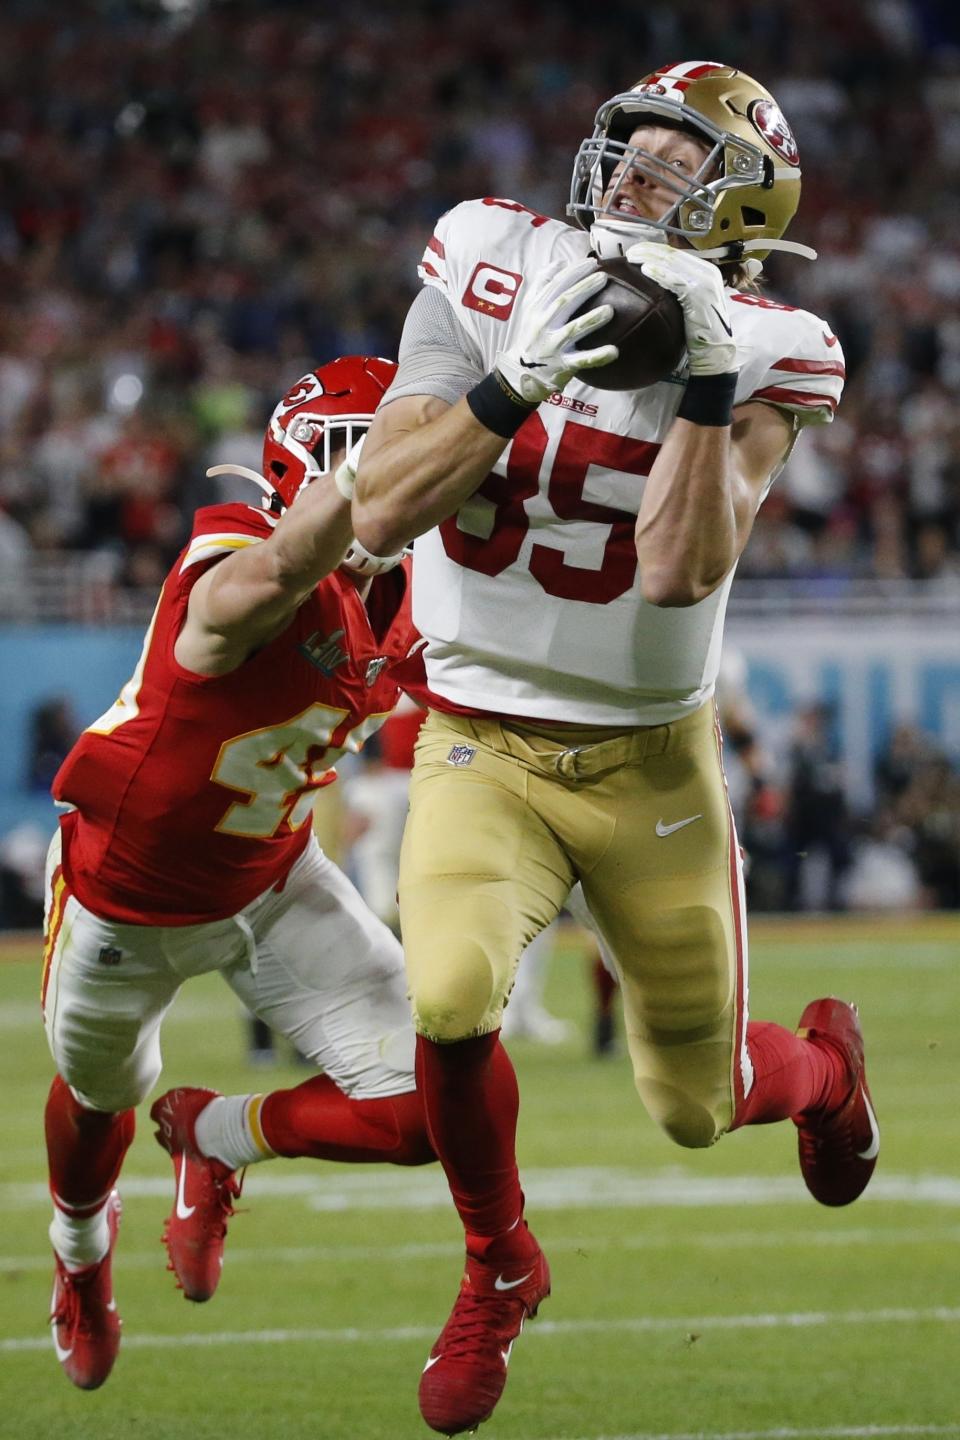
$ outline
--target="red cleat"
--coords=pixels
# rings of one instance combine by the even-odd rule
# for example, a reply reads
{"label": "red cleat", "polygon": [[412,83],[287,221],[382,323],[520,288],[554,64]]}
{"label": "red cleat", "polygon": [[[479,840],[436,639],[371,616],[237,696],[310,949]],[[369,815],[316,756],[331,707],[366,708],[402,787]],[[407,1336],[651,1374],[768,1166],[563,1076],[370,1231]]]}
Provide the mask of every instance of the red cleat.
{"label": "red cleat", "polygon": [[226,1163],[202,1155],[196,1147],[195,1124],[197,1117],[218,1092],[199,1088],[176,1088],[163,1095],[151,1106],[150,1117],[160,1126],[155,1139],[173,1157],[177,1199],[163,1230],[162,1240],[168,1252],[169,1264],[187,1300],[204,1302],[213,1296],[221,1275],[227,1221],[234,1213],[233,1202],[241,1193],[241,1184]]}
{"label": "red cleat", "polygon": [[856,1006],[833,998],[825,998],[810,1003],[802,1014],[797,1035],[836,1050],[841,1056],[849,1071],[850,1089],[842,1103],[827,1112],[806,1112],[793,1118],[797,1126],[800,1167],[808,1190],[822,1205],[843,1206],[856,1200],[866,1187],[874,1171],[879,1151],[880,1135],[865,1076],[864,1045]]}
{"label": "red cleat", "polygon": [[107,1200],[107,1216],[110,1238],[108,1251],[100,1261],[79,1271],[69,1271],[55,1254],[55,1276],[51,1307],[52,1338],[57,1357],[68,1379],[79,1388],[92,1391],[102,1385],[112,1370],[120,1345],[121,1322],[113,1296],[112,1277],[112,1257],[122,1209],[119,1193],[114,1189]]}
{"label": "red cleat", "polygon": [[431,1428],[449,1436],[472,1430],[490,1417],[504,1389],[511,1349],[527,1317],[535,1316],[541,1302],[550,1294],[550,1273],[546,1258],[538,1246],[534,1255],[524,1262],[504,1265],[467,1258],[465,1274],[452,1313],[430,1353],[419,1384],[420,1413]]}

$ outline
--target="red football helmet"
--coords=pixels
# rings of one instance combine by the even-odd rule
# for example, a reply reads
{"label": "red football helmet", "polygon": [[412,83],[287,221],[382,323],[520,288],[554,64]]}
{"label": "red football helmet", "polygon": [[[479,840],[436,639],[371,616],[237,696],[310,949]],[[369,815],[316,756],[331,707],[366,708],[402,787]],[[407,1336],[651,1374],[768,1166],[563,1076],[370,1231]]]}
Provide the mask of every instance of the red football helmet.
{"label": "red football helmet", "polygon": [[[348,454],[367,431],[380,400],[392,382],[398,368],[395,362],[379,357],[349,356],[337,359],[301,377],[286,393],[272,414],[264,437],[263,460],[264,477],[242,464],[221,464],[208,469],[206,475],[237,474],[257,484],[265,493],[263,507],[278,516],[310,482],[331,470],[332,452],[341,445]],[[341,563],[362,575],[376,575],[392,568],[402,560],[404,552],[385,557],[373,556],[355,538]]]}
{"label": "red football helmet", "polygon": [[284,507],[289,506],[303,487],[331,469],[331,451],[342,444],[348,452],[369,427],[380,400],[396,374],[397,364],[381,357],[343,356],[303,376],[290,388],[274,410],[266,430],[263,453],[263,470],[269,492],[278,496]]}

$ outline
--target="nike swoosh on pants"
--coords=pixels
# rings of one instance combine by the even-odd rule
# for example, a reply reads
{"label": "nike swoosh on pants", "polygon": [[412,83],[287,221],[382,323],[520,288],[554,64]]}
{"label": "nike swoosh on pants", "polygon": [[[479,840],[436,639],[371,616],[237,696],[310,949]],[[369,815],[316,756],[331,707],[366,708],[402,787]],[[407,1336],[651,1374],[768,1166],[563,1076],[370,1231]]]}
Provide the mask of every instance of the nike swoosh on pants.
{"label": "nike swoosh on pants", "polygon": [[702,818],[702,813],[688,817],[669,825],[664,824],[662,818],[658,820],[655,826],[655,832],[658,837],[663,838],[689,825]]}

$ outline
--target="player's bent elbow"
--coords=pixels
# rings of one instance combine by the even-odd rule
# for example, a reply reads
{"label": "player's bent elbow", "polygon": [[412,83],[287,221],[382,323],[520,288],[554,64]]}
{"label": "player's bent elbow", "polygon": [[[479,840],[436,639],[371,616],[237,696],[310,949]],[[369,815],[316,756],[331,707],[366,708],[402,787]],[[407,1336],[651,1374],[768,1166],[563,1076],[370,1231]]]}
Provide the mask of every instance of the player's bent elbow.
{"label": "player's bent elbow", "polygon": [[720,584],[726,574],[725,570],[714,575],[695,575],[687,571],[666,567],[660,568],[651,567],[642,569],[641,580],[641,594],[646,602],[660,608],[686,608],[697,604],[708,597]]}
{"label": "player's bent elbow", "polygon": [[641,585],[641,593],[646,602],[659,608],[685,608],[696,604],[710,593],[712,587],[703,587],[692,584],[686,576],[682,578],[666,574],[664,575],[644,575]]}

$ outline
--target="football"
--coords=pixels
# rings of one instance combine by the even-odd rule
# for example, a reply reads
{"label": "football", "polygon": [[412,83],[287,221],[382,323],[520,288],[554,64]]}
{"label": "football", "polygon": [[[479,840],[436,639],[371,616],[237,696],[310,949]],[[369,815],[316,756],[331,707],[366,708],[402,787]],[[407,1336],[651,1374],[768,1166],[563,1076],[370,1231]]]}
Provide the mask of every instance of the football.
{"label": "football", "polygon": [[619,348],[618,360],[582,373],[583,382],[599,389],[619,391],[640,389],[666,378],[679,366],[685,352],[685,332],[682,308],[675,295],[644,274],[639,267],[622,258],[599,261],[599,268],[610,277],[603,290],[588,299],[579,310],[585,311],[606,303],[612,306],[615,313],[606,324],[581,340],[577,348],[591,349],[611,342]]}

